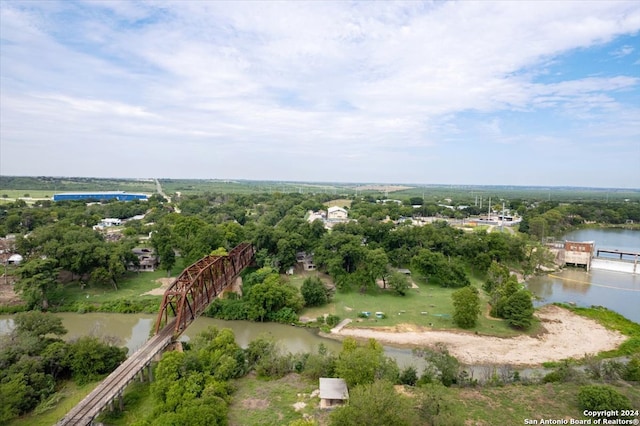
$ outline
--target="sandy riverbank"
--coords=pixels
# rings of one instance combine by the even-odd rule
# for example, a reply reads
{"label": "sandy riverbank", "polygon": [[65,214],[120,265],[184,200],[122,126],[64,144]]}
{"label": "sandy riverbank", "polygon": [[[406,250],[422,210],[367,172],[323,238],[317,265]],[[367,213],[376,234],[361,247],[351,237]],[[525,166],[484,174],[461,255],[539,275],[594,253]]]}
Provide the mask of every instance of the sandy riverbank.
{"label": "sandy riverbank", "polygon": [[556,361],[571,357],[577,358],[607,350],[615,349],[627,338],[616,331],[609,330],[594,321],[580,316],[558,306],[550,305],[537,310],[536,315],[541,321],[546,331],[535,337],[523,336],[504,338],[476,335],[472,333],[449,331],[436,331],[409,325],[384,328],[343,328],[332,336],[351,336],[364,339],[373,338],[383,343],[394,345],[413,346],[429,346],[438,343],[444,343],[452,355],[456,356],[461,362],[469,364],[491,364],[536,365],[546,361]]}

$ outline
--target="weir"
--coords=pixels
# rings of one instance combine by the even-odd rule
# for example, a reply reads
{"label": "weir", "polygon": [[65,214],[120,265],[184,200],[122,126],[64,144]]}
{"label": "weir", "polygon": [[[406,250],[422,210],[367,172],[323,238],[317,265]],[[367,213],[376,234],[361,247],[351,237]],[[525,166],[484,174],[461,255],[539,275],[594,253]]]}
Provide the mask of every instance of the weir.
{"label": "weir", "polygon": [[[123,406],[123,394],[127,386],[138,377],[144,380],[144,371],[148,371],[147,376],[150,382],[153,376],[151,366],[152,361],[180,337],[182,333],[208,306],[214,299],[230,286],[244,269],[253,263],[255,253],[252,245],[244,243],[236,247],[226,256],[206,256],[184,270],[165,292],[156,323],[155,335],[150,339],[106,378],[86,397],[59,421],[56,425],[90,425],[101,412],[108,407],[113,408],[116,403],[121,410]],[[173,317],[169,316],[170,311]]]}
{"label": "weir", "polygon": [[[640,273],[640,269],[638,265],[640,258],[640,252],[636,252],[614,249],[600,249],[596,250],[596,256],[592,259],[592,267],[596,269],[601,269],[636,274]],[[600,253],[607,254],[614,254],[619,259],[613,259],[610,257],[601,257]]]}

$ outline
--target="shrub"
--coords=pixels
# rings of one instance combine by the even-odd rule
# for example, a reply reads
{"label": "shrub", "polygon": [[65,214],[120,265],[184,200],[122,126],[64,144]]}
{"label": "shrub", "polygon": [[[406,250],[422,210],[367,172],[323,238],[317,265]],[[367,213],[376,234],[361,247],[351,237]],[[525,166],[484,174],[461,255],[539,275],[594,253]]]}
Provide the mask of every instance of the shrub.
{"label": "shrub", "polygon": [[304,281],[300,290],[305,302],[305,306],[322,306],[328,302],[328,298],[326,289],[324,285],[321,280],[317,277],[307,277]]}
{"label": "shrub", "polygon": [[623,373],[623,378],[628,381],[640,381],[640,356],[636,355],[636,356],[629,360]]}
{"label": "shrub", "polygon": [[406,385],[411,386],[415,386],[418,380],[417,372],[416,368],[412,366],[407,366],[401,373],[399,379],[400,383]]}
{"label": "shrub", "polygon": [[331,327],[333,327],[337,325],[340,321],[340,317],[336,315],[331,314],[326,317],[326,324]]}
{"label": "shrub", "polygon": [[578,401],[581,408],[585,410],[601,411],[606,410],[624,410],[631,409],[631,404],[629,398],[619,392],[610,386],[595,385],[581,387],[578,393]]}

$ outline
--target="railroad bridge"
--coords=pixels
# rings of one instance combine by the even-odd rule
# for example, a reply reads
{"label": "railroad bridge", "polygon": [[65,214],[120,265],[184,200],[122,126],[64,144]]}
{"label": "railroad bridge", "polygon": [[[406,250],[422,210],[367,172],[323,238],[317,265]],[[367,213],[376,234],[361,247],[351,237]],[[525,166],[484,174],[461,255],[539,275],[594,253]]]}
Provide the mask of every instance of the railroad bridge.
{"label": "railroad bridge", "polygon": [[113,407],[117,402],[122,410],[122,397],[127,385],[138,377],[144,377],[145,370],[148,370],[148,378],[152,379],[151,361],[179,338],[182,333],[209,305],[215,298],[232,285],[242,270],[254,262],[254,247],[247,243],[243,243],[231,250],[227,256],[206,256],[185,269],[165,292],[156,321],[155,335],[126,360],[88,395],[60,420],[56,425],[89,425],[106,407]]}

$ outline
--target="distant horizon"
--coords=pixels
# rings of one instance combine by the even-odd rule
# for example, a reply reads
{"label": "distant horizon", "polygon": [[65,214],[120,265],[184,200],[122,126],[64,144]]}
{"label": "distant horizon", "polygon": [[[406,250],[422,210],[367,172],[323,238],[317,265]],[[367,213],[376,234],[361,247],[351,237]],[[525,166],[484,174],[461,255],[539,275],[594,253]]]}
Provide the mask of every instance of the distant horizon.
{"label": "distant horizon", "polygon": [[[510,184],[481,184],[437,183],[396,182],[352,181],[325,181],[291,180],[255,179],[239,178],[183,178],[161,177],[118,177],[114,176],[108,177],[93,176],[49,175],[14,175],[0,174],[0,177],[39,178],[66,179],[84,179],[107,180],[144,181],[167,180],[236,182],[253,182],[281,184],[356,185],[364,186],[369,185],[403,186],[420,187],[455,187],[459,188],[472,187],[476,188],[481,187],[549,189],[580,189],[603,190],[640,191],[640,188],[628,187],[609,187],[587,186],[561,185],[530,185],[524,184],[520,185]],[[94,191],[88,190],[84,192],[105,192],[107,191]],[[72,191],[75,192],[82,192],[84,191]]]}

